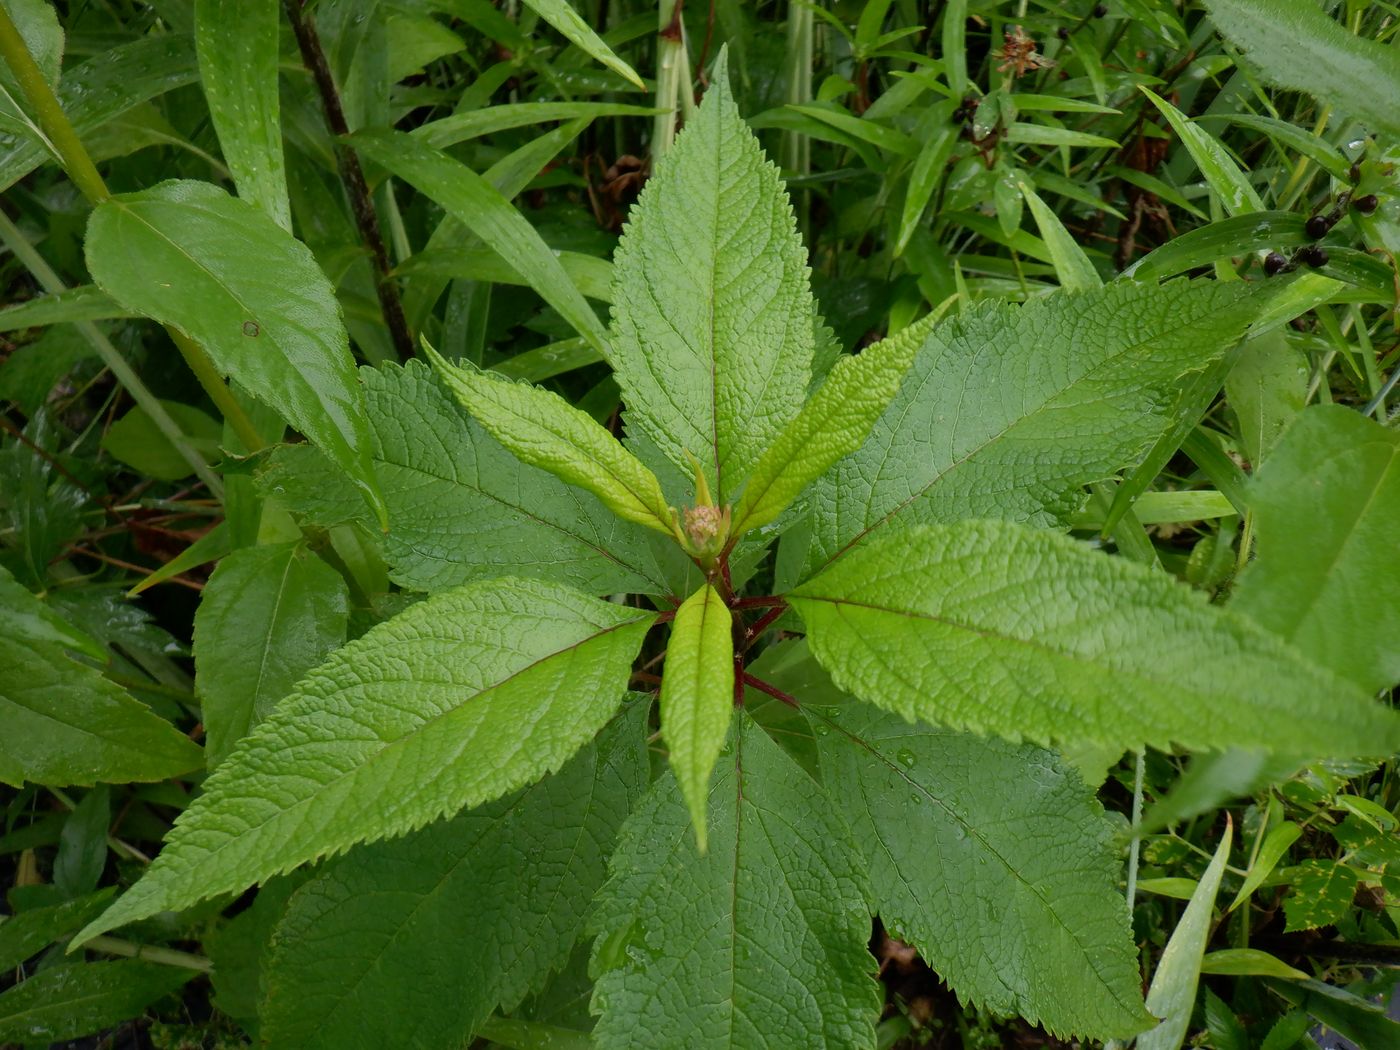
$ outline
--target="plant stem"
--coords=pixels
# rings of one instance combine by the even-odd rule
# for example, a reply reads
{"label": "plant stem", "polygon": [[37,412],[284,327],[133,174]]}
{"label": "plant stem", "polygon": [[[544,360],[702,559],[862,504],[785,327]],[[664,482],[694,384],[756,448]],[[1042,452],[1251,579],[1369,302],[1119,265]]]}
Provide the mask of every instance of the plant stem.
{"label": "plant stem", "polygon": [[159,946],[145,945],[106,935],[100,935],[84,943],[83,947],[87,949],[207,973],[213,970],[213,963],[209,958]]}
{"label": "plant stem", "polygon": [[[159,401],[142,382],[115,347],[94,323],[85,321],[75,323],[76,329],[87,339],[105,365],[151,419],[157,428],[188,463],[213,495],[221,499],[224,491],[221,481]],[[7,215],[0,209],[0,240],[29,270],[41,287],[49,294],[57,294],[67,290],[62,281]]]}
{"label": "plant stem", "polygon": [[651,146],[653,163],[666,153],[674,141],[680,115],[688,116],[694,104],[691,92],[683,22],[681,16],[683,0],[660,0],[658,7],[657,71],[656,80],[656,106],[664,111],[655,117]]}
{"label": "plant stem", "polygon": [[[20,86],[37,119],[40,130],[72,181],[94,206],[110,199],[110,193],[49,84],[45,79],[5,9],[0,6],[0,52]],[[251,452],[263,447],[264,443],[203,349],[174,328],[167,326],[167,330],[193,373],[223,416]]]}
{"label": "plant stem", "polygon": [[54,93],[25,44],[4,5],[0,5],[0,52],[33,110],[45,141],[83,195],[95,204],[107,199],[111,195]]}
{"label": "plant stem", "polygon": [[303,16],[300,0],[284,0],[284,6],[305,64],[312,76],[321,98],[324,119],[336,142],[335,149],[339,174],[363,242],[369,250],[375,274],[375,284],[383,318],[397,352],[404,361],[414,357],[414,343],[394,279],[379,221],[358,156],[342,139],[350,133],[337,87],[313,22]]}

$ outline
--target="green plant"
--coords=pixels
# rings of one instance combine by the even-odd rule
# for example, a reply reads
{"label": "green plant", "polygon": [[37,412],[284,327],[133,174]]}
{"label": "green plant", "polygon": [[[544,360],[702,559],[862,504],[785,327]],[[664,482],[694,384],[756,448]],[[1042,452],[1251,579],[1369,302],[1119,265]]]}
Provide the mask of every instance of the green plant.
{"label": "green plant", "polygon": [[[144,876],[73,942],[270,880],[291,897],[271,939],[263,1036],[279,1046],[393,1042],[451,1046],[563,964],[585,925],[592,934],[596,1045],[873,1045],[878,1003],[866,941],[874,912],[909,938],[962,996],[1062,1032],[1125,1037],[1150,1028],[1116,873],[1116,832],[1076,772],[1045,745],[1248,747],[1316,757],[1385,754],[1400,747],[1400,722],[1359,684],[1250,620],[1151,569],[1098,553],[1047,528],[1073,511],[1081,487],[1133,459],[1169,427],[1182,377],[1207,367],[1246,332],[1261,303],[1243,284],[1121,284],[924,321],[835,363],[808,289],[802,250],[777,175],[735,112],[721,60],[712,89],[645,190],[618,253],[608,357],[627,403],[627,443],[556,395],[432,356],[438,379],[416,364],[365,370],[364,437],[272,455],[263,479],[297,477],[312,521],[398,521],[430,512],[432,496],[407,470],[477,471],[458,529],[511,529],[507,543],[464,542],[442,555],[459,580],[337,649],[259,722],[232,747]],[[143,264],[103,252],[104,225],[119,215],[221,214],[208,191],[171,186],[99,207],[89,243],[95,274],[122,301],[138,298]],[[663,658],[658,711],[671,772],[648,786],[644,699],[623,700]],[[1267,546],[1250,578],[1290,571]],[[789,691],[763,674],[769,665],[809,683]],[[770,628],[806,635],[758,651]],[[259,315],[260,335],[278,338],[279,319]]]}

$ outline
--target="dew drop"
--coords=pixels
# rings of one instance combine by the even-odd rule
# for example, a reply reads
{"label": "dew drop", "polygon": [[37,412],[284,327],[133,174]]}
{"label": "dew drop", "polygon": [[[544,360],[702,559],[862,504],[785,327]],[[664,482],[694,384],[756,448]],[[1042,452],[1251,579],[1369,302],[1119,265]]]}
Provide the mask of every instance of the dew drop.
{"label": "dew drop", "polygon": [[916,761],[915,756],[911,750],[905,748],[899,750],[896,756],[898,762],[908,768],[912,768]]}

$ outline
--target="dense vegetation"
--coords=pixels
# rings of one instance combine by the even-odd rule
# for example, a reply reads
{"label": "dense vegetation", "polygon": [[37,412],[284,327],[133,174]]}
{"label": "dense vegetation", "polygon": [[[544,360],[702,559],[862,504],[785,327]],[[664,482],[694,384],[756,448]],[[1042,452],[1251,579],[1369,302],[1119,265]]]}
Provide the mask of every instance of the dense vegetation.
{"label": "dense vegetation", "polygon": [[1399,337],[1400,10],[1392,4],[1265,0],[695,2],[603,0],[166,0],[156,3],[3,0],[0,35],[0,793],[0,1045],[368,1047],[1112,1047],[1293,1050],[1344,1037],[1363,1050],[1400,1047],[1400,996],[1400,722],[1389,691],[1400,681]]}

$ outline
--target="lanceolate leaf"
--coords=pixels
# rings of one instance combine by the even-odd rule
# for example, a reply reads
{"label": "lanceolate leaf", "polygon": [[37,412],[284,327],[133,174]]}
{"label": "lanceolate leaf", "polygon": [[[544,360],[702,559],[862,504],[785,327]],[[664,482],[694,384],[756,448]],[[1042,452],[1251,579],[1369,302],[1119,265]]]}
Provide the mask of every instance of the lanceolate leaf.
{"label": "lanceolate leaf", "polygon": [[1143,746],[1208,748],[1232,746],[1322,756],[1387,754],[1400,747],[1400,716],[1377,704],[1353,684],[1312,663],[1252,622],[1210,605],[1205,596],[1144,565],[1095,553],[1067,537],[1000,522],[986,521],[908,529],[862,546],[792,593],[790,602],[805,621],[812,650],[837,684],[869,702],[911,718],[1018,740],[1104,743],[1125,749]]}
{"label": "lanceolate leaf", "polygon": [[813,482],[844,456],[858,450],[893,397],[931,327],[931,320],[913,325],[854,356],[843,356],[832,369],[824,383],[760,458],[734,512],[734,535],[769,524]]}
{"label": "lanceolate leaf", "polygon": [[586,597],[558,585],[507,579],[468,585],[423,601],[336,652],[242,742],[205,784],[205,793],[181,816],[156,861],[131,891],[78,937],[79,942],[123,923],[241,888],[352,845],[407,832],[453,812],[499,797],[560,766],[611,717],[625,689],[627,672],[655,615]]}
{"label": "lanceolate leaf", "polygon": [[646,702],[635,702],[560,771],[523,790],[402,838],[365,846],[333,862],[297,892],[278,927],[268,965],[262,1035],[270,1047],[291,1050],[379,1050],[386,1045],[460,1047],[494,1008],[509,1009],[566,961],[606,875],[606,863],[624,819],[647,787]]}
{"label": "lanceolate leaf", "polygon": [[526,4],[568,39],[598,61],[614,71],[640,89],[645,89],[644,83],[635,71],[610,48],[566,0],[525,0]]}
{"label": "lanceolate leaf", "polygon": [[296,541],[237,550],[223,559],[210,578],[195,617],[193,650],[197,668],[196,686],[207,736],[205,758],[211,769],[290,692],[299,679],[345,641],[349,605],[347,587],[342,576]]}
{"label": "lanceolate leaf", "polygon": [[813,488],[814,538],[809,564],[816,568],[895,522],[908,525],[988,516],[1050,525],[1078,507],[1084,483],[1105,478],[1128,463],[1170,424],[1178,377],[1207,363],[1240,337],[1253,309],[1238,288],[1214,282],[1179,282],[1158,287],[1119,283],[1085,294],[1055,294],[1019,307],[1002,304],[977,305],[937,327],[922,346],[900,390],[861,449],[843,460]]}
{"label": "lanceolate leaf", "polygon": [[185,332],[206,350],[217,368],[277,411],[349,473],[379,517],[384,512],[369,462],[369,435],[364,406],[334,292],[309,251],[252,204],[230,197],[212,184],[172,180],[145,191],[113,197],[93,210],[86,243],[87,262],[97,283],[123,305]]}
{"label": "lanceolate leaf", "polygon": [[73,962],[44,969],[0,995],[0,1039],[9,1044],[48,1044],[82,1037],[140,1015],[149,1004],[176,990],[197,975],[195,971],[135,959],[92,963]]}
{"label": "lanceolate leaf", "polygon": [[1395,557],[1396,523],[1400,521],[1400,434],[1341,406],[1315,406],[1305,411],[1276,448],[1247,492],[1259,536],[1259,555],[1242,576],[1230,606],[1283,636],[1305,653],[1372,691],[1400,682],[1400,564]]}
{"label": "lanceolate leaf", "polygon": [[[618,518],[597,498],[543,470],[526,465],[499,444],[451,398],[423,362],[360,369],[373,439],[375,470],[389,508],[390,530],[383,541],[393,580],[407,589],[437,591],[476,579],[520,575],[550,579],[595,594],[623,592],[668,593],[645,529]],[[347,479],[310,445],[277,449],[259,480],[264,492],[312,523],[328,526],[364,519],[364,506]]]}
{"label": "lanceolate leaf", "polygon": [[806,254],[775,167],[766,161],[755,137],[740,120],[729,88],[726,62],[720,58],[704,102],[668,152],[631,211],[629,225],[615,255],[614,334],[610,359],[621,387],[629,424],[650,439],[683,473],[690,474],[687,451],[701,460],[717,503],[729,503],[763,451],[796,414],[807,390],[813,349],[813,305],[807,282]]}
{"label": "lanceolate leaf", "polygon": [[156,781],[190,771],[201,764],[201,750],[175,728],[100,674],[66,655],[62,648],[76,648],[71,641],[39,641],[33,633],[0,634],[0,739],[0,782],[18,787],[26,780],[49,785],[88,785],[97,782]]}
{"label": "lanceolate leaf", "polygon": [[1309,92],[1328,105],[1367,125],[1374,132],[1400,136],[1400,115],[1386,100],[1400,92],[1400,56],[1393,46],[1352,34],[1309,0],[1207,0],[1205,4],[1221,34],[1244,51],[1250,64],[1260,70],[1267,81],[1285,88]]}
{"label": "lanceolate leaf", "polygon": [[804,772],[742,717],[736,723],[733,749],[721,762],[711,785],[709,851],[697,856],[686,806],[673,777],[663,777],[627,822],[598,906],[593,968],[598,975],[592,1007],[602,1014],[593,1036],[600,1050],[655,1045],[660,1032],[673,1049],[770,1046],[776,1038],[790,1046],[872,1048],[879,1001],[872,958],[866,949],[870,928],[865,879],[845,828]]}
{"label": "lanceolate leaf", "polygon": [[707,583],[677,609],[667,649],[660,695],[662,729],[669,752],[669,761],[693,820],[700,853],[706,850],[706,798],[714,765],[727,736],[734,703],[734,674],[733,617],[717,591]]}
{"label": "lanceolate leaf", "polygon": [[1114,826],[1077,775],[1050,751],[907,722],[858,703],[815,713],[827,798],[843,811],[870,870],[874,906],[885,923],[919,948],[921,955],[962,996],[1001,1014],[1017,1014],[1058,1034],[1127,1037],[1153,1024],[1144,1010],[1127,906],[1117,886],[1120,867]]}
{"label": "lanceolate leaf", "polygon": [[453,158],[407,134],[388,131],[359,132],[351,141],[354,147],[431,198],[490,247],[599,352],[605,352],[607,340],[602,324],[537,231],[487,179]]}
{"label": "lanceolate leaf", "polygon": [[101,644],[71,624],[16,580],[6,567],[0,566],[0,635],[16,642],[26,641],[52,644],[80,652],[97,660],[105,660],[107,653]]}
{"label": "lanceolate leaf", "polygon": [[278,75],[279,37],[279,5],[276,0],[198,0],[195,9],[195,33],[201,81],[220,145],[241,197],[259,205],[283,230],[292,230],[283,154]]}
{"label": "lanceolate leaf", "polygon": [[671,536],[675,522],[655,475],[594,419],[552,392],[470,368],[458,368],[425,346],[426,352],[448,389],[487,431],[523,462],[545,470],[594,494],[619,516]]}

